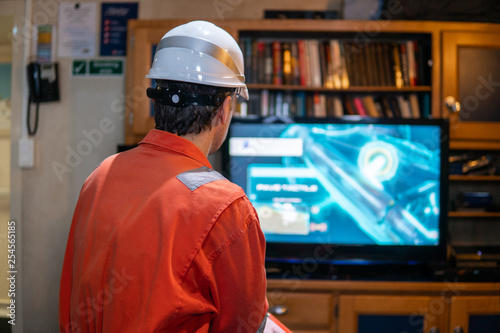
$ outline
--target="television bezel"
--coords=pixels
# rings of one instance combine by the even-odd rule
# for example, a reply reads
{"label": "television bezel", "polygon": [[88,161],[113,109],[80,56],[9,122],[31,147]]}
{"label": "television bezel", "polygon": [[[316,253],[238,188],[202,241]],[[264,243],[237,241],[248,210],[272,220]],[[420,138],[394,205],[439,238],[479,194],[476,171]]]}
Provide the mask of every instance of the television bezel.
{"label": "television bezel", "polygon": [[231,136],[231,127],[233,123],[256,124],[271,124],[275,123],[290,124],[294,123],[301,124],[367,124],[390,125],[428,125],[437,126],[441,129],[440,144],[440,205],[439,228],[439,243],[435,245],[367,245],[323,244],[297,243],[280,243],[266,242],[266,262],[275,262],[295,263],[307,260],[317,263],[348,264],[402,264],[441,263],[447,260],[448,208],[448,186],[449,168],[448,164],[449,150],[449,122],[445,119],[372,118],[368,117],[347,117],[340,118],[307,118],[257,117],[233,117],[228,132],[227,138],[221,148],[221,172],[231,181],[230,167],[229,144]]}

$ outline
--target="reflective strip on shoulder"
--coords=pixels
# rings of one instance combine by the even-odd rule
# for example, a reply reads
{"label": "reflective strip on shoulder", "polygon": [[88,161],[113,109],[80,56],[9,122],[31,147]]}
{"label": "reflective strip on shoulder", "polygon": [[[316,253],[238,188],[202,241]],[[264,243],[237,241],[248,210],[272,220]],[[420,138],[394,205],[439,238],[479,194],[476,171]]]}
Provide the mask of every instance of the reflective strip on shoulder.
{"label": "reflective strip on shoulder", "polygon": [[205,166],[199,168],[187,171],[180,174],[177,177],[180,181],[192,191],[196,190],[199,187],[208,183],[218,180],[223,179],[227,179],[216,171]]}

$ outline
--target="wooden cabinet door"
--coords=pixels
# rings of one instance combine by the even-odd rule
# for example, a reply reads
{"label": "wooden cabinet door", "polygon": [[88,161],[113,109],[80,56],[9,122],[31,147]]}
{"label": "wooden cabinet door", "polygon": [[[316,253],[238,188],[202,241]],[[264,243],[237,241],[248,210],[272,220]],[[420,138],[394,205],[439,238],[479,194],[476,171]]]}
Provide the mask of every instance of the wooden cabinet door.
{"label": "wooden cabinet door", "polygon": [[[472,31],[444,31],[442,37],[442,113],[444,118],[450,117],[450,135],[456,148],[473,148],[477,147],[490,148],[500,147],[500,112],[498,106],[500,102],[500,44],[499,31]],[[450,113],[445,106],[445,99],[450,96],[460,103],[460,113]]]}
{"label": "wooden cabinet door", "polygon": [[271,291],[267,294],[269,305],[269,311],[284,324],[294,332],[306,333],[307,332],[322,333],[331,332],[334,315],[333,306],[334,299],[332,295],[327,293],[290,292]]}
{"label": "wooden cabinet door", "polygon": [[338,332],[345,333],[375,333],[382,332],[386,333],[413,332],[438,332],[436,329],[440,332],[444,332],[445,326],[445,320],[447,312],[447,305],[444,299],[425,296],[403,296],[355,295],[341,295],[339,303]]}
{"label": "wooden cabinet door", "polygon": [[449,333],[496,333],[500,331],[500,300],[499,296],[459,296],[451,298]]}

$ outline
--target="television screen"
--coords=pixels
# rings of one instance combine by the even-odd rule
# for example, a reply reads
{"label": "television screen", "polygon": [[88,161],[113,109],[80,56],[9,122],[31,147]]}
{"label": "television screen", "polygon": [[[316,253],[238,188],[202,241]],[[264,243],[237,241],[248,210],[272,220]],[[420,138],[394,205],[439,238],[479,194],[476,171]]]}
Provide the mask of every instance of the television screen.
{"label": "television screen", "polygon": [[443,256],[447,209],[446,188],[447,133],[444,121],[432,120],[388,120],[361,118],[356,120],[338,119],[304,119],[289,123],[268,123],[261,121],[233,121],[229,131],[224,162],[229,179],[242,187],[257,211],[268,247],[268,254],[276,259],[296,258],[313,255],[316,245],[336,247],[335,255],[328,257],[350,257],[360,259],[421,259],[427,256]]}

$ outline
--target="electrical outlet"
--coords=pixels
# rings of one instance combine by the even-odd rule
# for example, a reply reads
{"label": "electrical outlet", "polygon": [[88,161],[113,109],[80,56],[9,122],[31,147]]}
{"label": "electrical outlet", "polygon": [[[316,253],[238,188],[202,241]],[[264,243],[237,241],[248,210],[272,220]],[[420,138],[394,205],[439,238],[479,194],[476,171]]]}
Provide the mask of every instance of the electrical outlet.
{"label": "electrical outlet", "polygon": [[19,167],[24,168],[33,168],[34,166],[34,140],[32,139],[27,138],[23,138],[19,140]]}

